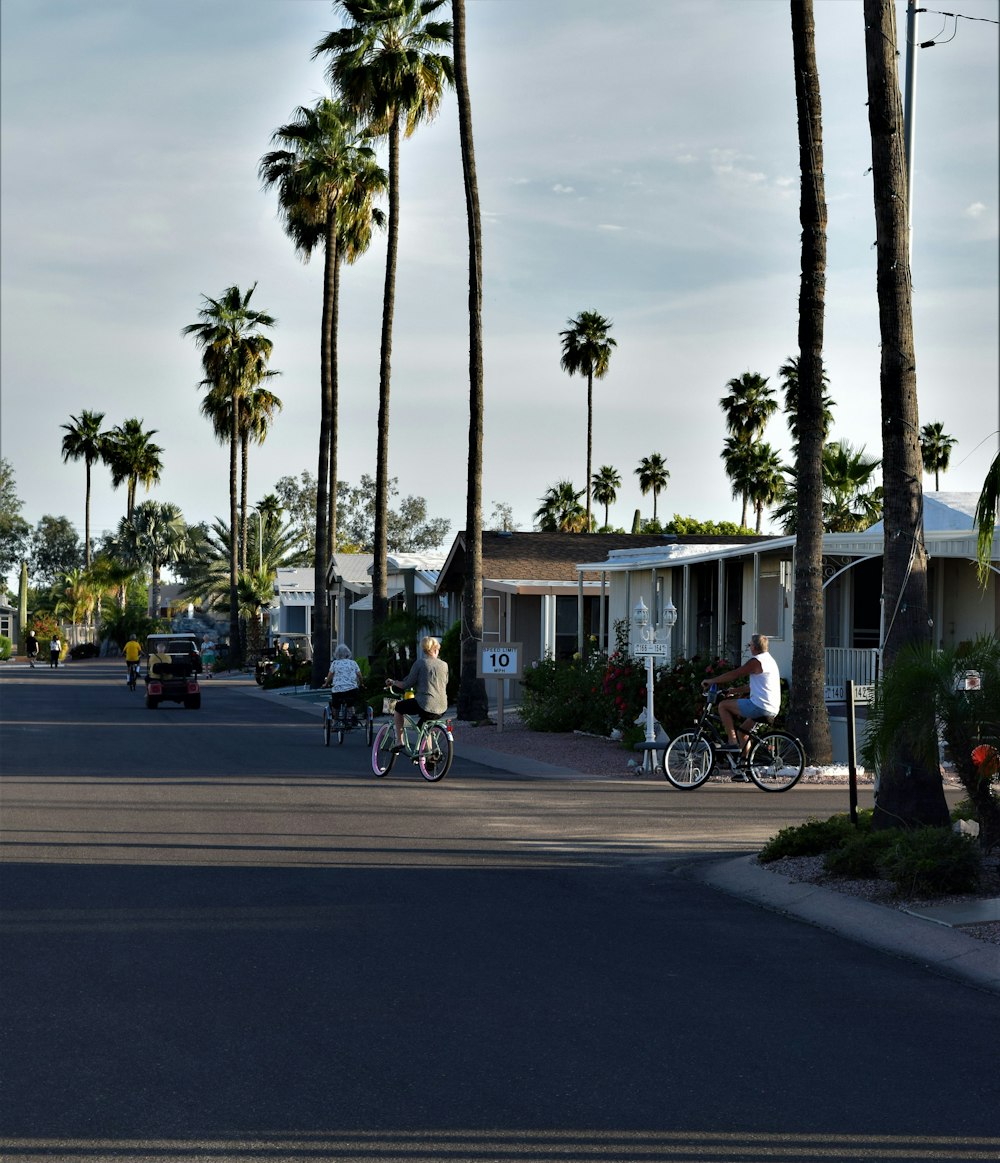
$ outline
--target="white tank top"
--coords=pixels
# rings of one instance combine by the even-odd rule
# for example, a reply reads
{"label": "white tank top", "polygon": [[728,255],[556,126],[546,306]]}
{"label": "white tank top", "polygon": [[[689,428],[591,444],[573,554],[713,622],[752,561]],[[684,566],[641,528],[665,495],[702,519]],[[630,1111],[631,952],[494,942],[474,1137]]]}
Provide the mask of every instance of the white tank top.
{"label": "white tank top", "polygon": [[762,669],[762,673],[749,675],[750,697],[752,702],[771,714],[777,714],[780,709],[781,698],[779,669],[771,654],[765,651],[755,656]]}

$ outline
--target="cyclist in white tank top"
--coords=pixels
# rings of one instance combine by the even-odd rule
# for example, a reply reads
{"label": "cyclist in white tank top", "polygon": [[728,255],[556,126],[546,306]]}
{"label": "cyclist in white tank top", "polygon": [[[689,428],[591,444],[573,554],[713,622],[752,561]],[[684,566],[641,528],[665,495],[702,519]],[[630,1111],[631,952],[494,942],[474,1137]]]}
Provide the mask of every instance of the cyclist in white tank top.
{"label": "cyclist in white tank top", "polygon": [[745,733],[751,729],[755,721],[773,719],[780,709],[780,672],[776,662],[768,650],[769,642],[766,635],[754,633],[748,645],[752,657],[742,666],[701,682],[704,690],[714,683],[721,685],[743,678],[748,678],[749,688],[734,691],[718,705],[719,717],[726,731],[729,745],[735,748],[741,746],[736,733],[737,720],[742,719],[741,730]]}

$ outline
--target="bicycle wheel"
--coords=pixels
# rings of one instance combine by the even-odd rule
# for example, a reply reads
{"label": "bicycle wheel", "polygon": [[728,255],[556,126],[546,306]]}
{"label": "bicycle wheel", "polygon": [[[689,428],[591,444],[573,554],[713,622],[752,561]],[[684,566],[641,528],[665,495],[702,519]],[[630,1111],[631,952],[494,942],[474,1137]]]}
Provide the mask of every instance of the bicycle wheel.
{"label": "bicycle wheel", "polygon": [[345,735],[345,729],[342,725],[337,727],[338,744],[342,745],[344,741]]}
{"label": "bicycle wheel", "polygon": [[385,776],[391,769],[395,761],[396,756],[392,750],[395,743],[395,736],[393,725],[391,723],[380,726],[372,746],[372,769],[374,774],[379,777]]}
{"label": "bicycle wheel", "polygon": [[748,772],[754,783],[763,791],[780,792],[790,789],[799,779],[804,771],[805,755],[802,747],[797,739],[786,733],[778,731],[769,733],[758,740],[752,747],[749,758]]}
{"label": "bicycle wheel", "polygon": [[323,722],[322,722],[324,742],[326,746],[330,746],[331,732],[331,719],[329,707],[323,707]]}
{"label": "bicycle wheel", "polygon": [[692,790],[702,785],[710,775],[714,762],[713,751],[708,741],[696,732],[686,732],[674,738],[670,743],[663,758],[663,772],[665,777],[672,785],[681,790]]}
{"label": "bicycle wheel", "polygon": [[418,766],[421,774],[425,780],[435,782],[444,777],[450,769],[453,758],[453,740],[447,729],[443,725],[435,724],[428,727],[422,735],[418,748]]}

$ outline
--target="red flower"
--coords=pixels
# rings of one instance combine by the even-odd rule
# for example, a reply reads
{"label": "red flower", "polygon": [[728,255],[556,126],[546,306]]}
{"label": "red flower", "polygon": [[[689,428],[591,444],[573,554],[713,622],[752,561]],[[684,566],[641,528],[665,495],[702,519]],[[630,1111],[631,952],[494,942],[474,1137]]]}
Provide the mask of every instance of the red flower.
{"label": "red flower", "polygon": [[974,749],[971,756],[973,763],[979,770],[979,776],[984,779],[995,775],[1000,769],[1000,757],[993,746],[986,744],[981,744]]}

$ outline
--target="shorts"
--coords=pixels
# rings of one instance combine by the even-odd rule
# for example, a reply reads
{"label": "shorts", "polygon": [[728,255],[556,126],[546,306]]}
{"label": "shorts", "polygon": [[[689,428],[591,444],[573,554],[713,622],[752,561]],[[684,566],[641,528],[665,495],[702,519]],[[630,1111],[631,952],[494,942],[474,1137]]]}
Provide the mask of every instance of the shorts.
{"label": "shorts", "polygon": [[775,718],[775,712],[768,711],[756,704],[746,697],[743,697],[736,700],[739,712],[745,719],[749,719],[757,721],[765,720],[770,721]]}
{"label": "shorts", "polygon": [[341,706],[350,707],[355,706],[360,692],[359,688],[355,687],[344,691],[331,691],[330,698],[330,702],[332,706]]}
{"label": "shorts", "polygon": [[440,717],[438,714],[430,713],[422,709],[415,698],[405,698],[397,701],[395,706],[395,710],[400,713],[416,718],[420,723]]}

